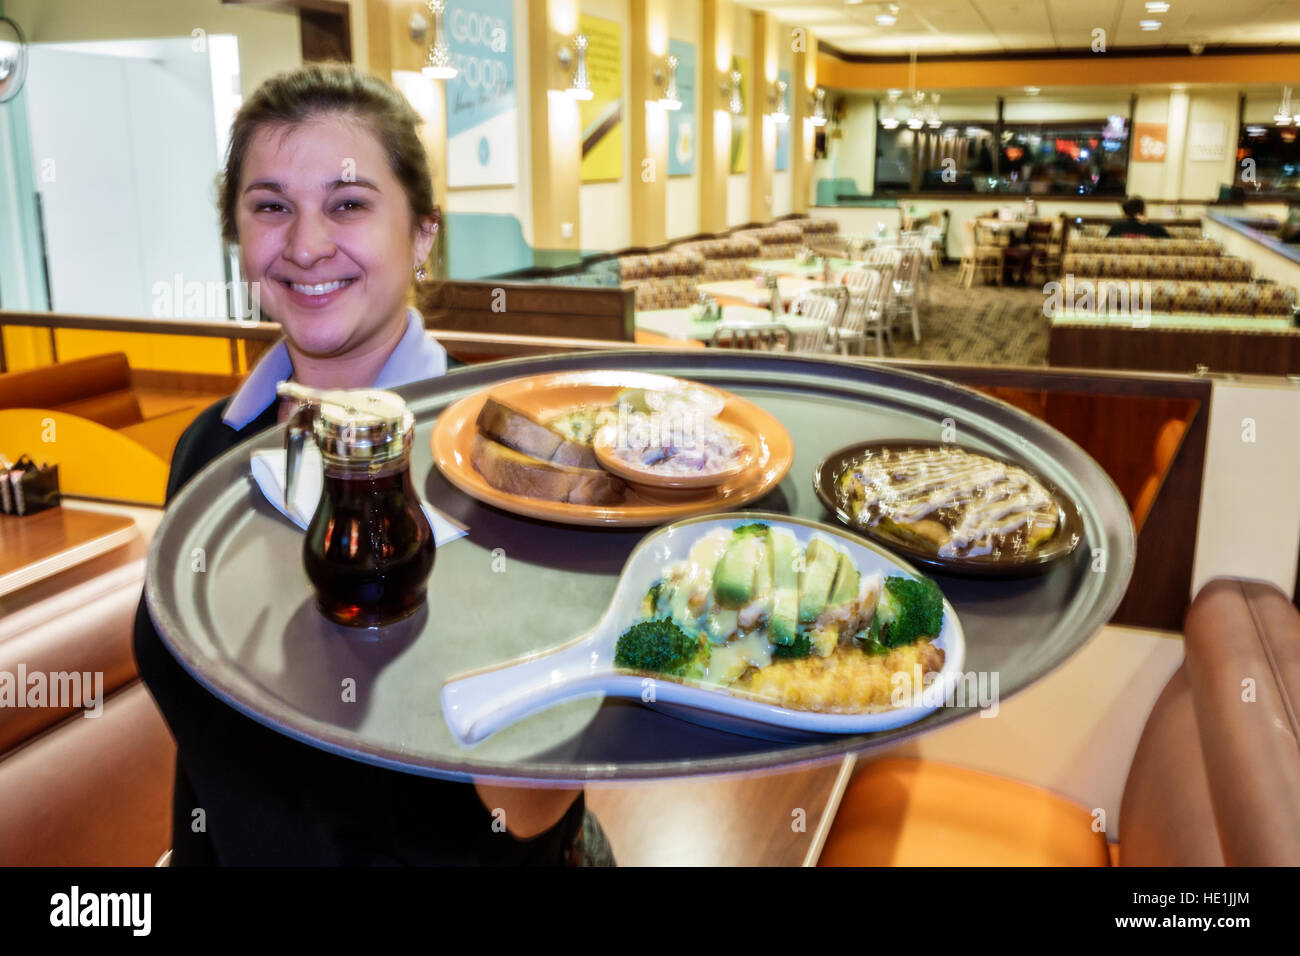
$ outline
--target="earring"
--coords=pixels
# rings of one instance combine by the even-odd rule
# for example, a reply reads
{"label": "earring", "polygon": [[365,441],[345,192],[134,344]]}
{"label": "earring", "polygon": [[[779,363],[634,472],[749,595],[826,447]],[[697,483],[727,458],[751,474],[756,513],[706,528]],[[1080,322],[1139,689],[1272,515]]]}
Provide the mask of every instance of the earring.
{"label": "earring", "polygon": [[415,276],[417,282],[424,283],[427,278],[427,273],[424,267],[421,266],[416,269]]}

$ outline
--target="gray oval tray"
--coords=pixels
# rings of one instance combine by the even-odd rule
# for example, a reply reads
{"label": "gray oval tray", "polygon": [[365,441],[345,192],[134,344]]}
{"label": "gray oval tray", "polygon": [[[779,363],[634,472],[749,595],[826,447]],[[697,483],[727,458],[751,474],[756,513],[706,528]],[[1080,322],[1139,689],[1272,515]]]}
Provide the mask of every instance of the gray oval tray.
{"label": "gray oval tray", "polygon": [[[451,486],[433,466],[429,438],[438,413],[454,401],[509,377],[575,369],[631,369],[683,376],[722,387],[761,405],[781,420],[794,438],[796,459],[784,482],[749,507],[833,523],[811,487],[816,463],[849,440],[937,438],[946,424],[966,446],[1025,463],[1073,498],[1083,518],[1083,540],[1075,553],[1040,577],[1016,580],[975,580],[933,575],[963,621],[967,644],[966,672],[996,676],[1001,701],[1058,667],[1106,623],[1127,588],[1135,554],[1129,510],[1111,480],[1087,454],[1058,432],[1004,403],[937,379],[878,366],[812,358],[711,350],[689,354],[631,350],[514,360],[472,367],[401,388],[417,419],[412,478],[431,504],[468,526],[470,534],[438,549],[425,611],[380,636],[329,624],[318,614],[302,564],[302,534],[264,500],[249,475],[249,452],[280,445],[280,429],[268,429],[216,459],[185,487],[167,510],[150,549],[146,596],[160,634],[188,672],[231,706],[277,731],[332,753],[403,771],[446,778],[570,782],[657,778],[762,770],[832,761],[845,754],[892,745],[978,711],[974,698],[896,730],[854,737],[815,737],[704,725],[666,708],[626,701],[577,700],[525,719],[467,752],[454,743],[440,712],[439,689],[448,676],[561,644],[591,627],[606,609],[624,560],[648,530],[560,526],[514,515],[479,503]],[[193,571],[198,548],[204,549],[204,571]]]}

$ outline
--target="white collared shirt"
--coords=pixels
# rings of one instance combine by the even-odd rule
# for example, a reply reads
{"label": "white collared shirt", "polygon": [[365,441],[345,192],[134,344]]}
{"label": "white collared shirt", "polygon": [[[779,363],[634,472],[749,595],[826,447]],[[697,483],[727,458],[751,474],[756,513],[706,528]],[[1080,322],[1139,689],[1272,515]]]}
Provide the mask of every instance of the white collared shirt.
{"label": "white collared shirt", "polygon": [[[447,353],[441,345],[425,332],[423,318],[415,308],[407,307],[407,329],[371,386],[375,388],[390,388],[445,374],[447,370]],[[222,421],[238,431],[262,414],[276,398],[276,388],[293,374],[293,366],[285,343],[282,338],[260,360],[228,403]]]}

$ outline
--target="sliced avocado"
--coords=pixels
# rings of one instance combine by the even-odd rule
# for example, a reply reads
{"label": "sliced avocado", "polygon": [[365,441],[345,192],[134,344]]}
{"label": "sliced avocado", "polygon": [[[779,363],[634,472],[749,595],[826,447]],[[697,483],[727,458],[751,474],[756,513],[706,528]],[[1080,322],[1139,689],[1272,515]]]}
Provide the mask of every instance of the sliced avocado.
{"label": "sliced avocado", "polygon": [[774,644],[791,645],[797,637],[798,614],[798,575],[794,567],[797,545],[792,535],[782,531],[772,531],[771,538],[773,597],[773,604],[769,622],[769,638]]}
{"label": "sliced avocado", "polygon": [[801,573],[799,583],[799,622],[805,624],[814,622],[826,607],[839,562],[839,553],[821,539],[815,537],[808,547],[805,558],[805,570]]}
{"label": "sliced avocado", "polygon": [[756,572],[764,553],[764,540],[762,536],[748,535],[743,537],[734,538],[716,567],[714,575],[714,590],[717,601],[723,607],[738,608],[753,600]]}
{"label": "sliced avocado", "polygon": [[828,606],[834,607],[850,603],[857,598],[860,585],[860,573],[846,554],[840,553],[835,581],[828,600]]}

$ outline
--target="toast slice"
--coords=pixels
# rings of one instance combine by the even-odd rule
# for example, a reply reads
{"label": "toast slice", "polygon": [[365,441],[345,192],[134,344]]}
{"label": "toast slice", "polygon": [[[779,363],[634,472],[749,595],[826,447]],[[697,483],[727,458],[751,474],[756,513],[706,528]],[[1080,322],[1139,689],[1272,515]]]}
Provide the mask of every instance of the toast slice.
{"label": "toast slice", "polygon": [[600,468],[591,445],[571,441],[558,432],[528,414],[488,396],[476,423],[479,432],[491,440],[530,457],[558,465],[589,469]]}
{"label": "toast slice", "polygon": [[526,497],[584,505],[605,505],[622,503],[627,486],[620,478],[599,468],[592,469],[561,465],[524,454],[476,432],[471,446],[471,461],[475,469],[496,489]]}

